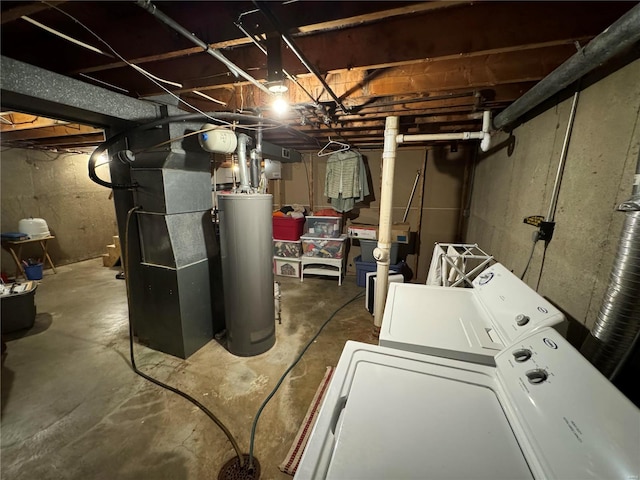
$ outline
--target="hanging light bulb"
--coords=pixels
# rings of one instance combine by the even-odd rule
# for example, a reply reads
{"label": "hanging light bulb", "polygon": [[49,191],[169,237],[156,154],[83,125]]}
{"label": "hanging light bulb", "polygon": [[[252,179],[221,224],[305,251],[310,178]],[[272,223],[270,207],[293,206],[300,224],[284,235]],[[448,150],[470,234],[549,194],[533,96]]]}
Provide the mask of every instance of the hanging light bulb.
{"label": "hanging light bulb", "polygon": [[289,110],[289,105],[285,98],[281,94],[275,95],[275,97],[271,107],[274,112],[275,113],[280,116],[285,114]]}

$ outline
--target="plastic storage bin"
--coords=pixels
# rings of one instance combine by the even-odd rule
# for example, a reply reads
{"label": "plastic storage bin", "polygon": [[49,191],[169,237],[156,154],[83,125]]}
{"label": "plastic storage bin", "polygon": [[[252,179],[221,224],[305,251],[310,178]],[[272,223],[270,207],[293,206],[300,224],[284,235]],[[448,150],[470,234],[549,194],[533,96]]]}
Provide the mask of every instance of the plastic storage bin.
{"label": "plastic storage bin", "polygon": [[34,265],[24,266],[25,275],[28,280],[41,280],[43,277],[43,264],[39,263]]}
{"label": "plastic storage bin", "polygon": [[[377,240],[368,240],[360,239],[361,253],[361,261],[366,262],[374,262],[376,261],[373,255],[373,251],[377,246]],[[398,260],[398,243],[393,242],[391,246],[390,253],[390,264],[396,264]]]}
{"label": "plastic storage bin", "polygon": [[[356,282],[357,286],[364,287],[366,286],[366,273],[373,272],[377,270],[377,262],[366,262],[362,261],[361,255],[354,258],[354,262],[356,265]],[[389,267],[389,272],[402,273],[404,263],[405,262],[401,261],[396,264],[391,264]]]}
{"label": "plastic storage bin", "polygon": [[28,282],[0,286],[1,326],[2,333],[8,333],[19,330],[31,328],[34,324],[36,313],[36,308],[34,299],[37,286],[37,282]]}
{"label": "plastic storage bin", "polygon": [[341,218],[337,217],[317,216],[307,216],[305,224],[305,235],[310,237],[323,238],[339,238],[341,235]]}
{"label": "plastic storage bin", "polygon": [[273,225],[273,238],[281,240],[298,241],[300,238],[303,232],[305,222],[305,218],[279,217],[272,217]]}
{"label": "plastic storage bin", "polygon": [[297,259],[287,258],[274,258],[274,273],[275,275],[300,278],[301,260]]}
{"label": "plastic storage bin", "polygon": [[343,258],[345,250],[345,246],[347,235],[342,235],[338,238],[319,238],[308,235],[303,235],[301,238],[302,242],[303,254],[305,257],[328,258],[334,258],[339,259]]}
{"label": "plastic storage bin", "polygon": [[301,241],[274,240],[274,256],[278,257],[291,258],[299,258],[302,254],[302,248]]}

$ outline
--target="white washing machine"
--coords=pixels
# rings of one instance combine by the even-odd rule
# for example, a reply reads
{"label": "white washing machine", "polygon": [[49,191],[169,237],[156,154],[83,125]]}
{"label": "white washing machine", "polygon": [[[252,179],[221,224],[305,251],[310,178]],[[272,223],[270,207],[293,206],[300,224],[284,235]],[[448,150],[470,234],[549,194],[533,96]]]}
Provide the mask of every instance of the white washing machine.
{"label": "white washing machine", "polygon": [[538,328],[552,326],[565,335],[567,323],[564,314],[508,270],[502,264],[496,263],[473,280],[473,288],[462,288],[431,286],[415,284],[390,284],[379,339],[380,345],[419,353],[423,353],[490,365],[494,365],[494,356],[502,349]]}
{"label": "white washing machine", "polygon": [[496,367],[347,341],[297,471],[295,479],[525,479],[636,479],[640,470],[640,411],[553,329],[543,328],[497,354]]}

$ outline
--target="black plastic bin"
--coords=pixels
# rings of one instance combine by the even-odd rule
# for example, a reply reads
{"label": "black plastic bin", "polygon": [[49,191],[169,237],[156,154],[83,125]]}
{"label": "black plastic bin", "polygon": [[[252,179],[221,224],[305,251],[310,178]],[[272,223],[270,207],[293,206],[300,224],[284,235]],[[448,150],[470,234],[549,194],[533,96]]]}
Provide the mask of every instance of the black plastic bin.
{"label": "black plastic bin", "polygon": [[13,292],[11,292],[12,285],[5,285],[3,288],[4,293],[0,297],[0,304],[1,308],[0,315],[1,331],[3,334],[25,329],[31,328],[34,324],[36,314],[35,297],[35,292],[37,288],[37,282],[14,283]]}

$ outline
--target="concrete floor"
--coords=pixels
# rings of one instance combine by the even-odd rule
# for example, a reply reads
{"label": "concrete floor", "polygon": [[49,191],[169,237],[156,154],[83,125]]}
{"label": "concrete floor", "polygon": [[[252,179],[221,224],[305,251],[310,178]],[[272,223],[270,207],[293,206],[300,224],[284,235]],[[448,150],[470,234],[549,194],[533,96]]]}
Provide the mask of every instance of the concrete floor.
{"label": "concrete floor", "polygon": [[[21,480],[72,479],[215,479],[223,463],[236,454],[220,429],[189,402],[136,376],[129,367],[127,310],[124,281],[114,279],[117,270],[102,267],[100,258],[61,267],[55,275],[48,270],[36,293],[37,317],[33,329],[8,335],[8,350],[2,361],[1,479]],[[186,361],[136,345],[136,357],[139,369],[192,395],[218,415],[235,436],[242,450],[248,452],[251,422],[259,406],[306,341],[336,308],[364,290],[356,285],[352,275],[339,288],[334,278],[305,278],[304,283],[292,278],[276,277],[282,285],[282,325],[277,325],[277,342],[270,351],[252,358],[235,357],[213,340]],[[358,299],[336,316],[292,372],[262,414],[256,434],[255,454],[262,466],[262,479],[291,479],[276,467],[283,461],[328,364],[335,366],[347,338],[373,343],[371,315],[364,309],[364,299]]]}

